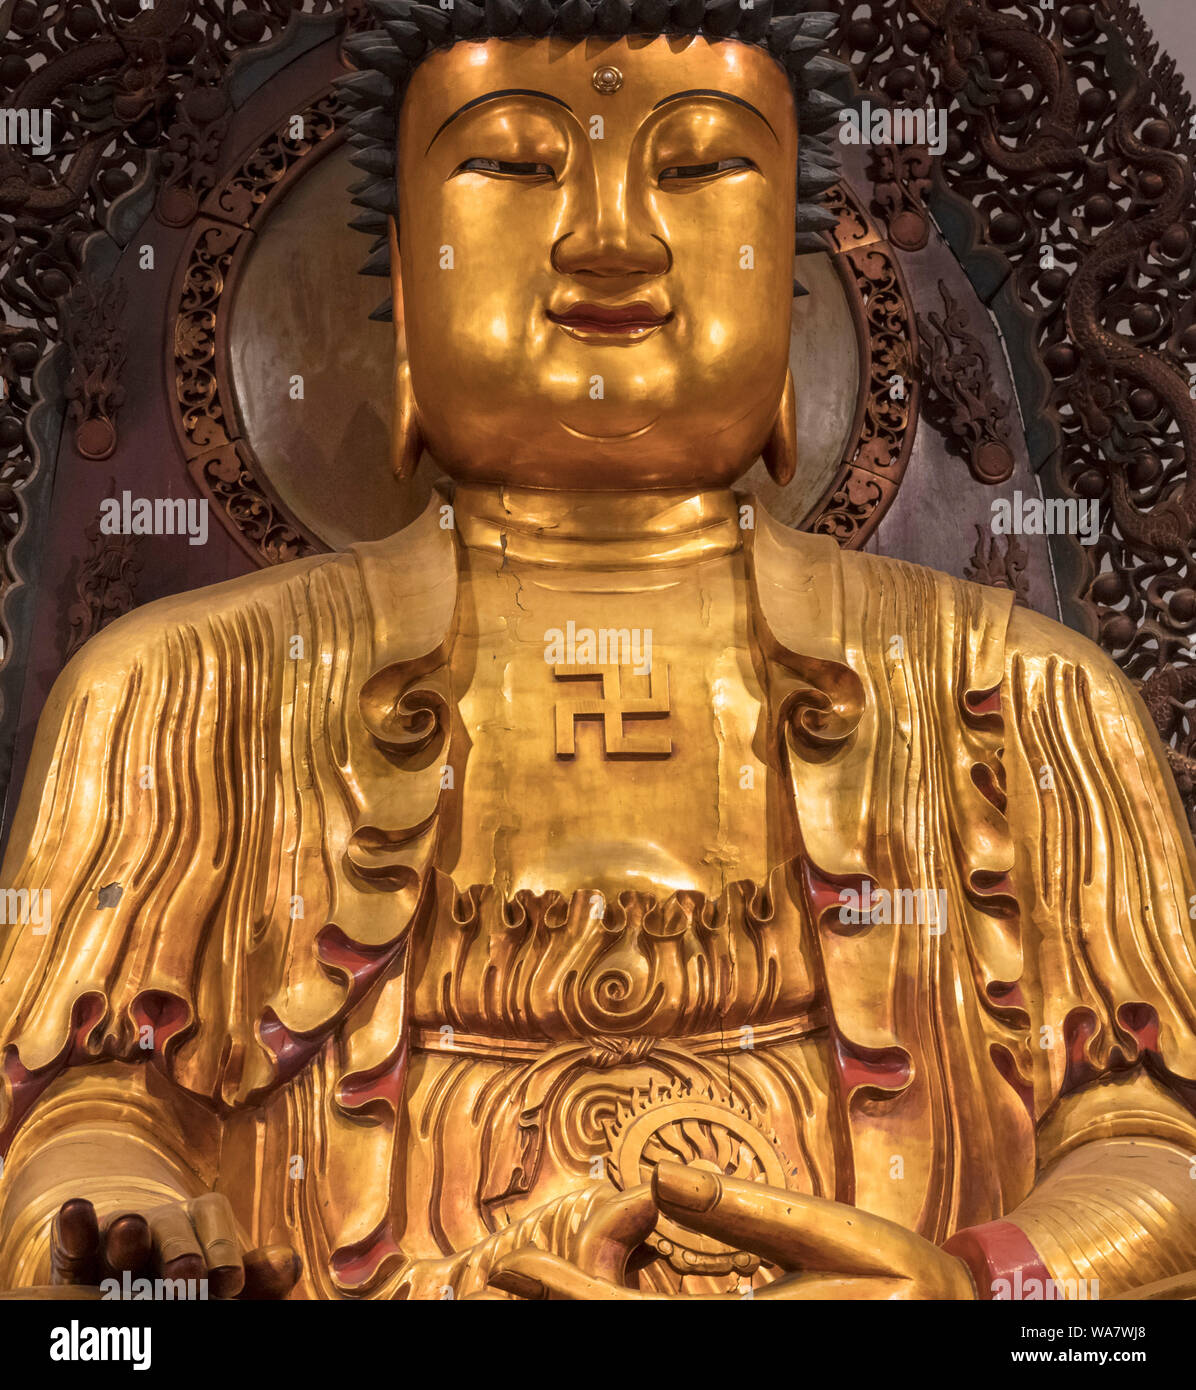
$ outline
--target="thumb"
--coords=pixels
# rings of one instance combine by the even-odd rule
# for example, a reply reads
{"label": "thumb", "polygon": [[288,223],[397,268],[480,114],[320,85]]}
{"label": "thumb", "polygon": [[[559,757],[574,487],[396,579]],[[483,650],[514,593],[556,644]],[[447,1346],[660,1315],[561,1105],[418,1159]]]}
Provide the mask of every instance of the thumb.
{"label": "thumb", "polygon": [[250,1251],[243,1260],[245,1279],[244,1287],[237,1296],[240,1301],[276,1301],[286,1299],[302,1275],[302,1259],[290,1247],[283,1245],[270,1245]]}

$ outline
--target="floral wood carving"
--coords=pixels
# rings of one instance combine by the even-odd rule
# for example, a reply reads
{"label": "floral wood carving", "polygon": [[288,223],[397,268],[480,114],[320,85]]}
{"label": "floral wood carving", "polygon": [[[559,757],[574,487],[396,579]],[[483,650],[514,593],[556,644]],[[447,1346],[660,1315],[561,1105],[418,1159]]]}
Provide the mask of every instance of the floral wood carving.
{"label": "floral wood carving", "polygon": [[1028,551],[1017,536],[995,537],[989,527],[976,523],[977,541],[970,563],[965,569],[964,578],[977,583],[1007,589],[1013,592],[1017,604],[1029,607],[1029,583],[1025,572],[1029,561]]}
{"label": "floral wood carving", "polygon": [[[109,623],[134,607],[138,578],[143,565],[141,536],[118,534],[102,534],[98,516],[86,528],[84,533],[89,543],[89,554],[80,564],[76,584],[77,600],[67,609],[66,622],[69,634],[65,644],[64,659],[68,659],[89,639]],[[117,495],[115,478],[109,481],[109,496]]]}
{"label": "floral wood carving", "polygon": [[931,188],[932,159],[926,146],[886,144],[874,147],[869,163],[869,173],[874,185],[873,210],[885,219],[890,241],[903,251],[916,252],[929,244],[930,218],[923,200]]}
{"label": "floral wood carving", "polygon": [[229,394],[223,375],[218,339],[222,329],[222,300],[234,259],[266,210],[270,197],[298,172],[302,160],[338,144],[344,128],[338,126],[339,103],[331,93],[302,111],[302,135],[293,134],[293,116],[263,141],[206,198],[183,272],[170,360],[177,401],[175,423],[190,474],[237,542],[258,563],[281,563],[324,548],[272,495],[261,477],[251,443],[243,438],[238,421],[227,405]]}
{"label": "floral wood carving", "polygon": [[846,548],[861,547],[875,529],[896,493],[913,449],[921,392],[917,369],[917,328],[905,280],[894,254],[862,207],[842,183],[826,195],[826,207],[838,216],[838,224],[830,233],[836,260],[858,314],[857,336],[863,353],[861,376],[861,411],[847,455],[826,495],[802,524],[802,529],[832,535]]}
{"label": "floral wood carving", "polygon": [[939,280],[938,289],[944,308],[918,317],[921,340],[921,370],[925,390],[923,410],[929,420],[943,431],[950,451],[964,457],[974,479],[983,485],[994,485],[1009,479],[1016,464],[1011,446],[1012,435],[1009,406],[994,389],[992,365],[982,343],[967,328],[967,314],[953,298],[945,282]]}
{"label": "floral wood carving", "polygon": [[86,277],[77,283],[68,299],[64,319],[64,335],[70,359],[70,376],[65,389],[69,418],[74,425],[76,447],[83,457],[97,461],[109,458],[117,449],[117,413],[126,398],[120,379],[127,347],[121,321],[128,290],[121,280],[94,281]]}

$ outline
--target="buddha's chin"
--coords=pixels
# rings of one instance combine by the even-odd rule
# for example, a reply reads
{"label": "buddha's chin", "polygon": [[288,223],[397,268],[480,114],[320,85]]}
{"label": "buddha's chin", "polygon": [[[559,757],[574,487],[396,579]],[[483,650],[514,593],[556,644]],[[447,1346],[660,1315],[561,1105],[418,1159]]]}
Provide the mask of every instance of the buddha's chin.
{"label": "buddha's chin", "polygon": [[690,411],[666,409],[650,401],[612,411],[589,410],[543,402],[538,413],[530,410],[525,417],[538,423],[540,428],[516,432],[513,421],[501,417],[472,421],[461,411],[454,420],[435,421],[444,428],[424,430],[429,452],[448,476],[459,483],[589,492],[719,488],[733,485],[752,465],[768,432],[767,412],[757,411],[718,427],[708,416],[699,417],[697,402]]}
{"label": "buddha's chin", "polygon": [[457,483],[571,492],[630,492],[684,489],[699,491],[731,487],[751,466],[755,458],[729,461],[701,457],[696,440],[688,458],[660,455],[655,451],[630,448],[619,452],[593,445],[587,450],[579,440],[568,456],[548,450],[531,459],[508,459],[481,466],[475,460],[464,466],[438,461],[444,472]]}
{"label": "buddha's chin", "polygon": [[558,439],[526,442],[523,450],[492,461],[489,466],[476,456],[465,465],[441,464],[455,481],[576,492],[604,492],[685,489],[715,489],[732,485],[751,467],[755,454],[723,458],[711,453],[708,440],[668,437],[653,424],[617,436],[589,434],[579,428],[567,429],[562,422]]}

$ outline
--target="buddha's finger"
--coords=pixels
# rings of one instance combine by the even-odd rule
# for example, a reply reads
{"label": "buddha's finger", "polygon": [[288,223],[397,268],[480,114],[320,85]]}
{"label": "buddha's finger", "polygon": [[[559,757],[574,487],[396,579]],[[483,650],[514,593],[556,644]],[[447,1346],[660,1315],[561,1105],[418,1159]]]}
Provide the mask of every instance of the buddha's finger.
{"label": "buddha's finger", "polygon": [[98,1284],[100,1276],[100,1251],[101,1247],[99,1225],[93,1204],[89,1200],[79,1198],[66,1201],[57,1212],[52,1226],[51,1241],[51,1282],[56,1285]]}
{"label": "buddha's finger", "polygon": [[596,1277],[619,1284],[623,1283],[630,1254],[644,1242],[655,1226],[659,1214],[650,1186],[646,1184],[603,1200],[583,1223],[577,1235],[574,1254],[576,1265]]}
{"label": "buddha's finger", "polygon": [[241,1246],[232,1209],[226,1197],[217,1193],[208,1193],[187,1202],[187,1211],[205,1259],[211,1296],[216,1299],[234,1299],[244,1287],[245,1277],[241,1256]]}
{"label": "buddha's finger", "polygon": [[103,1229],[103,1241],[104,1261],[109,1269],[118,1274],[125,1272],[138,1273],[148,1268],[151,1262],[153,1245],[149,1224],[145,1217],[139,1213],[126,1212],[106,1218]]}
{"label": "buddha's finger", "polygon": [[490,1285],[524,1300],[617,1301],[638,1301],[644,1298],[656,1299],[659,1295],[645,1295],[610,1281],[590,1274],[557,1256],[528,1246],[515,1251],[499,1260],[491,1270],[487,1280]]}
{"label": "buddha's finger", "polygon": [[911,1233],[888,1221],[844,1204],[716,1174],[688,1165],[661,1161],[654,1169],[652,1187],[661,1211],[690,1230],[722,1240],[735,1248],[747,1250],[787,1270],[803,1267],[842,1274],[890,1274],[906,1272],[898,1266],[911,1241]]}
{"label": "buddha's finger", "polygon": [[302,1272],[302,1260],[294,1250],[284,1245],[272,1245],[258,1248],[247,1253],[244,1258],[244,1286],[237,1297],[242,1301],[279,1301],[286,1298],[298,1282]]}
{"label": "buddha's finger", "polygon": [[150,1226],[159,1267],[163,1277],[171,1279],[205,1279],[207,1268],[200,1243],[184,1206],[179,1203],[172,1203],[152,1210],[147,1216]]}

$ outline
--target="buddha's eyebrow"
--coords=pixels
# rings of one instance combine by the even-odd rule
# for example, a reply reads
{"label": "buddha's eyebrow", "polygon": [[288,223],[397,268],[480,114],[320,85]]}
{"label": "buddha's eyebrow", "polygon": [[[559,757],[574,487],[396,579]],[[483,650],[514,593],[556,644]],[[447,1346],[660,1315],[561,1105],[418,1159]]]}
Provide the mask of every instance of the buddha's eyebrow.
{"label": "buddha's eyebrow", "polygon": [[536,89],[501,89],[483,95],[466,102],[451,114],[439,127],[429,142],[425,154],[430,150],[431,146],[447,126],[468,110],[490,101],[519,96],[540,98],[557,104],[572,112],[572,108],[560,98]]}
{"label": "buddha's eyebrow", "polygon": [[730,93],[713,89],[690,89],[674,93],[658,101],[652,109],[656,110],[667,103],[688,98],[710,97],[731,102],[743,107],[750,111],[762,121],[776,138],[776,132],[762,112],[748,101]]}

